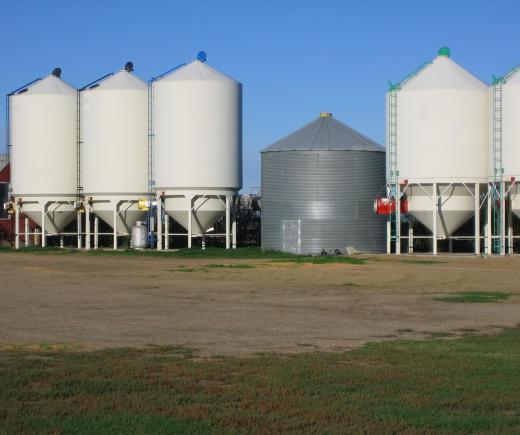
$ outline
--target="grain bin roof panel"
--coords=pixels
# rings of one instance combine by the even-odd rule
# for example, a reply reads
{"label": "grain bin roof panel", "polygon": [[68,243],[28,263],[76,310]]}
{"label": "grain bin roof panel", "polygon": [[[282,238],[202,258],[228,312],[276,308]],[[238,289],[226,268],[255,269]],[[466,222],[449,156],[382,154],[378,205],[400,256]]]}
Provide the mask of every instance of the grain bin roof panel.
{"label": "grain bin roof panel", "polygon": [[342,150],[382,152],[386,150],[379,144],[330,116],[321,116],[315,120],[278,141],[261,151],[264,152],[295,151],[338,151]]}

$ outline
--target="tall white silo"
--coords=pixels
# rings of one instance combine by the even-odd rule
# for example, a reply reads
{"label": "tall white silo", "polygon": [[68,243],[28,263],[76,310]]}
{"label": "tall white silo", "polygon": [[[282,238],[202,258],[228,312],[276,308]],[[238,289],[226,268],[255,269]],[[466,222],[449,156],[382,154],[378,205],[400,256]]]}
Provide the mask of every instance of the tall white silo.
{"label": "tall white silo", "polygon": [[[432,62],[397,86],[395,102],[388,101],[389,112],[395,104],[396,118],[396,164],[400,183],[405,186],[409,213],[433,232],[436,220],[436,233],[439,238],[449,237],[475,213],[475,186],[487,182],[488,148],[487,85],[454,62],[450,57],[450,50],[444,47]],[[435,196],[438,200],[438,212],[434,218]]]}
{"label": "tall white silo", "polygon": [[[57,67],[53,73],[9,97],[10,109],[10,124],[11,166],[12,175],[11,182],[12,195],[24,214],[39,225],[45,234],[56,234],[62,232],[65,226],[73,220],[77,190],[77,90],[60,78],[61,70]],[[41,244],[45,244],[44,236]]]}
{"label": "tall white silo", "polygon": [[242,186],[242,85],[207,65],[204,61],[196,60],[163,77],[154,84],[154,141],[156,168],[155,179],[156,191],[163,194],[165,212],[186,229],[191,225],[192,236],[203,235],[226,211],[226,198],[236,195]]}
{"label": "tall white silo", "polygon": [[511,199],[511,207],[512,211],[516,216],[520,217],[520,187],[517,182],[520,181],[520,73],[520,67],[517,67],[504,77],[501,87],[502,92],[501,95],[502,100],[501,104],[502,154],[502,160],[504,181],[513,182],[512,186],[508,187]]}
{"label": "tall white silo", "polygon": [[81,145],[82,186],[87,205],[91,207],[92,212],[113,228],[115,234],[128,234],[137,220],[142,220],[147,212],[138,208],[138,201],[147,195],[148,106],[147,83],[132,74],[133,66],[129,61],[124,69],[108,77],[81,91],[80,99],[81,115]]}

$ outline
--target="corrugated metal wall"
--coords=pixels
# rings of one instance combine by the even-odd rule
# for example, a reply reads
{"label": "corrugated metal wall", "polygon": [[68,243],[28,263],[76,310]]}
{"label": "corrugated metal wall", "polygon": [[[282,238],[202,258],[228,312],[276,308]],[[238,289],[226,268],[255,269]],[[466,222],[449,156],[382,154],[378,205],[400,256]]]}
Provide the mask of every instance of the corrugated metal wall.
{"label": "corrugated metal wall", "polygon": [[336,248],[343,252],[347,246],[351,246],[362,252],[382,252],[386,250],[385,217],[376,215],[373,210],[373,200],[385,185],[385,152],[349,151],[287,151],[285,152],[262,152],[262,249],[285,250],[296,253],[319,253],[324,249],[331,254]]}

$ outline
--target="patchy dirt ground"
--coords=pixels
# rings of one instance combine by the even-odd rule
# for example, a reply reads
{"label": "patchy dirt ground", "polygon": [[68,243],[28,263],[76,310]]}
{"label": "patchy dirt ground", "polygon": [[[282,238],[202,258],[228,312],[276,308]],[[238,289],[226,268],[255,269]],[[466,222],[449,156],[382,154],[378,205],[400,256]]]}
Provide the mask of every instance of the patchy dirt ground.
{"label": "patchy dirt ground", "polygon": [[[364,265],[337,264],[323,265],[285,263],[262,260],[204,260],[140,257],[2,253],[0,257],[0,344],[71,343],[89,348],[164,344],[183,345],[199,349],[202,354],[243,354],[268,351],[287,352],[348,349],[370,341],[449,334],[458,335],[480,331],[488,332],[520,323],[520,258],[439,257],[433,260],[427,257],[373,257]],[[458,304],[433,301],[434,296],[456,291],[500,291],[514,293],[508,301],[486,304]],[[253,268],[200,267],[208,264],[251,264]]]}

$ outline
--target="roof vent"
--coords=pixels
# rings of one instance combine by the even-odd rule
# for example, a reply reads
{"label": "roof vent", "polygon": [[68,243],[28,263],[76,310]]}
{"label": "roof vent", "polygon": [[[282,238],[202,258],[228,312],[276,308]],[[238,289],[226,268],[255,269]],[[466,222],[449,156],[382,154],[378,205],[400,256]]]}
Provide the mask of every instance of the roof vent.
{"label": "roof vent", "polygon": [[128,73],[129,71],[129,73],[134,71],[134,67],[133,62],[130,61],[125,64],[125,68],[124,68]]}
{"label": "roof vent", "polygon": [[332,113],[330,112],[321,112],[320,114],[320,118],[330,118],[332,117]]}
{"label": "roof vent", "polygon": [[57,67],[59,68],[55,68],[52,72],[52,75],[58,78],[60,78],[62,72],[61,68]]}
{"label": "roof vent", "polygon": [[451,50],[447,47],[443,47],[438,50],[438,56],[442,56],[447,57],[449,58],[451,55]]}
{"label": "roof vent", "polygon": [[203,63],[205,63],[207,60],[207,55],[205,51],[200,51],[197,55],[197,60]]}

